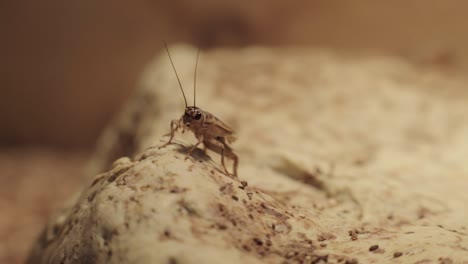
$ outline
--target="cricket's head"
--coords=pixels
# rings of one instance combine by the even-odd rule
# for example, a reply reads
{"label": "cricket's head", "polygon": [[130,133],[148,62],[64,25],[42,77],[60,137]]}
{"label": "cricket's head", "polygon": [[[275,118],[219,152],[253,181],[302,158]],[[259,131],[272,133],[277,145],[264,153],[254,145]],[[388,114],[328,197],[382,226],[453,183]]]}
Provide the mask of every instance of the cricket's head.
{"label": "cricket's head", "polygon": [[182,118],[183,119],[183,123],[186,127],[195,126],[202,123],[204,119],[204,113],[200,108],[193,106],[188,106],[187,108],[186,106],[185,112]]}

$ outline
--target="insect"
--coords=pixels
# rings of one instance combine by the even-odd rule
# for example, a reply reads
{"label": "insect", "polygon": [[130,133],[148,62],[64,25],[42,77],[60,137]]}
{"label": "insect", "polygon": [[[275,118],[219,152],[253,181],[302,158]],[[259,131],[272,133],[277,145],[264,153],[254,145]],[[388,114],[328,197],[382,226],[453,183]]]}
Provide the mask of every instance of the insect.
{"label": "insect", "polygon": [[227,175],[231,175],[226,168],[224,158],[227,157],[233,160],[233,175],[237,177],[238,157],[234,152],[232,148],[227,144],[233,142],[235,139],[233,130],[227,125],[211,113],[204,111],[198,107],[196,107],[196,76],[199,54],[199,49],[198,51],[195,65],[194,78],[194,102],[193,106],[188,106],[185,94],[183,88],[172,59],[169,50],[165,41],[164,40],[164,45],[174,71],[185,102],[185,112],[179,120],[172,120],[170,126],[171,129],[169,141],[160,147],[161,149],[171,143],[175,133],[180,128],[182,128],[182,134],[186,129],[192,131],[197,139],[197,143],[188,150],[185,160],[189,157],[194,150],[198,146],[202,143],[208,149],[221,155],[221,163]]}

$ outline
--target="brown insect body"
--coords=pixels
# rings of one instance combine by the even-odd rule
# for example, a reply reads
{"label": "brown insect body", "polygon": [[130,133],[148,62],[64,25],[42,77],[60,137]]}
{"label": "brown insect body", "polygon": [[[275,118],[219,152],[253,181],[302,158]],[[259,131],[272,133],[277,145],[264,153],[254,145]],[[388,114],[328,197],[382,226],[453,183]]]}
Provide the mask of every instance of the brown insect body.
{"label": "brown insect body", "polygon": [[[233,130],[223,122],[212,114],[201,109],[195,106],[195,94],[196,72],[197,64],[195,66],[194,89],[194,106],[188,106],[182,87],[166,43],[164,42],[165,47],[169,57],[181,89],[186,105],[185,112],[179,120],[171,120],[171,131],[169,141],[159,148],[164,147],[171,143],[175,133],[179,128],[183,128],[183,132],[187,129],[193,132],[197,139],[197,143],[189,149],[186,158],[188,158],[196,147],[203,143],[204,147],[221,155],[221,162],[226,174],[229,174],[225,166],[224,157],[226,156],[234,161],[233,168],[233,175],[237,177],[238,158],[231,148],[228,144],[234,141],[235,139]],[[198,63],[198,53],[197,55],[197,61]]]}

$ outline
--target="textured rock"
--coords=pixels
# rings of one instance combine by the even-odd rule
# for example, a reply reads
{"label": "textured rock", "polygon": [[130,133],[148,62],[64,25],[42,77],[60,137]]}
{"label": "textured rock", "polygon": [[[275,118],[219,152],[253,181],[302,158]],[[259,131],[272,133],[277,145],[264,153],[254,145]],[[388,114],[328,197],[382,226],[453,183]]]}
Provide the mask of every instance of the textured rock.
{"label": "textured rock", "polygon": [[[92,179],[74,205],[61,212],[48,226],[31,255],[30,263],[226,263],[357,263],[468,262],[466,193],[468,143],[467,138],[468,98],[459,79],[420,69],[391,58],[352,58],[315,50],[250,48],[242,50],[220,50],[202,54],[199,65],[197,105],[221,118],[238,132],[238,140],[233,146],[240,158],[239,179],[221,174],[219,155],[197,149],[192,158],[185,160],[185,150],[195,141],[190,134],[177,134],[176,143],[163,149],[156,148],[168,139],[161,136],[169,131],[169,122],[182,114],[183,102],[168,60],[165,56],[155,61],[143,76],[140,91],[115,123],[104,135],[90,171],[109,171]],[[171,51],[189,99],[195,49],[181,46]]]}

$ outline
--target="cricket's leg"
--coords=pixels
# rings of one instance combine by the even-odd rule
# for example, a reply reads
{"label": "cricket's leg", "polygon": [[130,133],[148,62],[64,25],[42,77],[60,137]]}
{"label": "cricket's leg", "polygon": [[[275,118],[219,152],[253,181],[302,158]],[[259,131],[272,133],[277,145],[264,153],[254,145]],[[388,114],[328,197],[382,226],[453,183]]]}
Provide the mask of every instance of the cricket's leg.
{"label": "cricket's leg", "polygon": [[[205,144],[206,148],[211,150],[221,155],[221,163],[227,175],[232,175],[237,177],[237,173],[238,159],[237,155],[233,153],[232,149],[226,144],[224,142],[214,138],[204,141],[204,146]],[[225,155],[229,158],[233,159],[234,161],[234,165],[233,170],[234,174],[230,174],[226,168],[224,159]]]}
{"label": "cricket's leg", "polygon": [[237,155],[233,152],[232,148],[226,143],[226,138],[227,139],[227,141],[232,140],[231,142],[235,140],[235,137],[225,138],[224,137],[222,138],[217,138],[217,140],[221,142],[224,146],[224,155],[229,158],[233,160],[233,175],[237,177],[237,172],[238,164],[239,160]]}
{"label": "cricket's leg", "polygon": [[201,144],[204,140],[204,136],[202,135],[198,137],[198,140],[196,144],[190,148],[186,155],[185,160],[188,159],[191,154],[196,147]]}
{"label": "cricket's leg", "polygon": [[234,176],[238,177],[237,176],[237,172],[238,164],[239,160],[237,155],[231,150],[230,154],[229,152],[229,157],[234,160],[233,166],[233,168]]}
{"label": "cricket's leg", "polygon": [[158,148],[160,149],[166,146],[171,143],[175,133],[178,129],[180,126],[180,121],[182,120],[172,120],[171,123],[170,128],[171,126],[170,138],[168,142]]}

